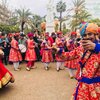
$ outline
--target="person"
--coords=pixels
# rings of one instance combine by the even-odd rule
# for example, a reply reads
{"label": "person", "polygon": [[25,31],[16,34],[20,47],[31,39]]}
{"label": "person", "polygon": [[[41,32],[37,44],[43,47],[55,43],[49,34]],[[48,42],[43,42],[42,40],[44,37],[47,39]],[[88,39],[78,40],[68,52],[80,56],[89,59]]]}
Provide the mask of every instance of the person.
{"label": "person", "polygon": [[[86,40],[84,44],[83,44],[85,48],[87,48],[93,50],[98,53],[99,51],[100,53],[100,43],[99,43],[94,43],[89,40]],[[100,42],[100,26],[98,29],[98,36],[99,42]]]}
{"label": "person", "polygon": [[[20,38],[18,42],[19,42],[19,49],[21,48],[22,51],[21,50],[22,60],[24,62],[25,61],[25,53],[26,53],[26,40],[27,40],[24,34],[20,34]],[[22,47],[22,48],[21,47]]]}
{"label": "person", "polygon": [[2,62],[2,57],[4,56],[4,52],[2,51],[2,47],[0,47],[0,89],[7,85],[9,82],[14,83],[15,80],[11,72],[7,69],[5,67]]}
{"label": "person", "polygon": [[[64,52],[64,42],[63,33],[61,32],[57,32],[57,37],[55,41],[57,48],[61,48]],[[55,56],[57,62],[56,63],[56,70],[59,72],[60,71],[62,66],[64,62],[65,61],[61,59],[59,54],[58,52]]]}
{"label": "person", "polygon": [[13,62],[14,69],[15,71],[19,71],[20,70],[19,63],[21,60],[22,62],[22,58],[19,48],[18,43],[19,37],[19,33],[15,33],[14,36],[15,37],[12,37],[11,43],[11,47],[9,55],[9,61],[12,62]]}
{"label": "person", "polygon": [[[65,62],[64,66],[67,67],[69,74],[70,78],[73,79],[74,77],[74,72],[73,71],[75,68],[76,70],[79,65],[78,63],[79,59],[75,59],[70,61],[65,61]],[[77,33],[73,31],[72,33],[71,31],[71,34],[70,39],[66,42],[66,46],[69,52],[70,51],[71,51],[75,49],[77,45],[76,45],[75,41],[77,40],[75,40],[77,36]]]}
{"label": "person", "polygon": [[79,61],[80,67],[78,67],[76,75],[76,78],[78,82],[75,89],[74,93],[71,99],[72,100],[100,100],[100,52],[96,52],[95,49],[93,51],[90,47],[90,50],[89,48],[85,48],[84,43],[88,40],[92,40],[90,41],[94,43],[98,43],[98,41],[96,39],[96,38],[98,27],[96,24],[92,23],[87,23],[83,25],[82,26],[80,29],[81,33],[80,31],[82,38],[83,36],[82,44],[74,50],[70,52],[63,52],[60,50],[62,53],[61,58],[63,59],[70,60],[75,59],[79,57],[81,57],[81,60]]}
{"label": "person", "polygon": [[45,70],[49,70],[49,67],[48,67],[51,61],[52,62],[53,61],[52,50],[52,41],[51,40],[48,32],[46,32],[45,35],[45,39],[42,43],[41,45],[42,55],[42,61],[44,64],[44,66]]}
{"label": "person", "polygon": [[33,67],[34,69],[33,65],[34,67],[34,63],[36,60],[37,59],[35,49],[35,43],[33,39],[33,33],[29,32],[28,35],[28,41],[27,39],[26,44],[27,50],[26,51],[25,60],[28,61],[26,69],[28,71],[30,71]]}

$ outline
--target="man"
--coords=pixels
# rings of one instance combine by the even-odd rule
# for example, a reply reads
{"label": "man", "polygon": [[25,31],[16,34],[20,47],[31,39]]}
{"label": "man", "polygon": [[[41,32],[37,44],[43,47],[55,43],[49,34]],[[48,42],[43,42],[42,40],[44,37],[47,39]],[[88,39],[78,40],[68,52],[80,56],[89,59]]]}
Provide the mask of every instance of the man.
{"label": "man", "polygon": [[[77,70],[76,78],[78,82],[76,86],[76,88],[72,98],[72,100],[100,100],[100,52],[95,51],[95,48],[93,51],[91,47],[86,48],[86,46],[84,44],[89,40],[91,41],[90,44],[93,43],[96,45],[97,43],[98,45],[98,40],[97,42],[96,37],[98,33],[98,26],[95,24],[91,23],[87,23],[83,25],[82,25],[81,29],[80,27],[81,35],[83,38],[82,45],[81,45],[74,50],[70,52],[63,52],[62,55],[64,55],[60,58],[67,60],[71,60],[75,59],[79,57],[81,57],[81,60],[79,62],[80,66]],[[89,45],[89,42],[88,43]]]}

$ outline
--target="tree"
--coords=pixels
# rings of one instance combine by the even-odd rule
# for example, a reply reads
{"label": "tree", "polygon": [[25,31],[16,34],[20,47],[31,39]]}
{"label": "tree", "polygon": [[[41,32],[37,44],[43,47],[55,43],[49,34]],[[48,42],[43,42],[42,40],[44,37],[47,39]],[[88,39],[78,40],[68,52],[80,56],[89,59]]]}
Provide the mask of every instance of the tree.
{"label": "tree", "polygon": [[34,24],[34,28],[36,28],[40,29],[40,26],[42,21],[42,17],[38,15],[35,15],[35,13],[32,17],[32,23]]}
{"label": "tree", "polygon": [[58,11],[60,14],[59,21],[60,19],[60,30],[61,32],[62,22],[62,13],[66,11],[66,3],[61,1],[59,1],[56,6],[57,13]]}
{"label": "tree", "polygon": [[21,30],[23,33],[25,23],[30,23],[31,21],[30,22],[31,17],[30,16],[32,15],[29,9],[19,9],[17,10],[16,11],[16,12],[18,19],[19,23],[20,22],[21,26]]}
{"label": "tree", "polygon": [[85,0],[73,0],[73,2],[74,8],[73,6],[74,16],[73,14],[72,19],[71,24],[70,24],[72,29],[75,30],[77,27],[82,21],[86,20],[91,16],[85,7]]}
{"label": "tree", "polygon": [[90,19],[89,22],[92,23],[96,23],[100,28],[100,19],[98,18],[94,19]]}

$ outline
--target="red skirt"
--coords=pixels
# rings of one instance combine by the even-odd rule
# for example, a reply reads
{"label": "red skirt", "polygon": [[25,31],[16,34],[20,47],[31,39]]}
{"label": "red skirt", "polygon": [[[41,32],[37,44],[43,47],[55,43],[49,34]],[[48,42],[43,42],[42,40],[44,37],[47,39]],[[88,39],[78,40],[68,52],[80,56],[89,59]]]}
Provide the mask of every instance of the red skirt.
{"label": "red skirt", "polygon": [[12,75],[4,66],[0,60],[0,88],[1,88],[9,83],[12,77]]}

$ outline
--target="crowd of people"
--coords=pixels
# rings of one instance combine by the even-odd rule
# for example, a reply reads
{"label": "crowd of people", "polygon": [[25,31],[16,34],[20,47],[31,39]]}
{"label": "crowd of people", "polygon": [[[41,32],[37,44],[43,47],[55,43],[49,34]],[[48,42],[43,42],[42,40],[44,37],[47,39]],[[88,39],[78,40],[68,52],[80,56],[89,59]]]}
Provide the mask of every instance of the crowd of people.
{"label": "crowd of people", "polygon": [[[84,23],[80,25],[80,34],[76,32],[71,32],[68,34],[62,35],[64,34],[60,31],[55,33],[56,32],[51,33],[51,37],[49,31],[44,34],[40,35],[36,32],[34,33],[30,32],[26,35],[21,33],[9,33],[6,35],[2,33],[0,37],[0,46],[2,53],[0,53],[0,58],[7,66],[8,62],[8,61],[13,63],[13,67],[15,71],[19,71],[21,69],[20,68],[19,64],[27,62],[26,63],[26,70],[29,71],[33,68],[35,68],[34,64],[38,61],[42,61],[44,65],[45,70],[49,70],[49,63],[55,61],[56,63],[56,69],[58,73],[62,68],[62,66],[65,66],[68,70],[71,79],[76,78],[78,82],[75,91],[73,95],[72,100],[100,100],[100,43],[99,45],[100,37],[100,29],[96,24],[90,23]],[[5,86],[9,81],[14,82],[14,78],[12,74],[5,68],[2,62],[1,61],[0,65],[0,87]],[[8,81],[4,84],[3,85],[3,80],[5,76]],[[76,75],[74,75],[73,70],[73,69],[77,69]],[[2,70],[3,67],[6,71],[2,76],[3,71]],[[4,56],[3,58],[2,60],[2,56]],[[6,77],[6,75],[8,76],[10,77]]]}

